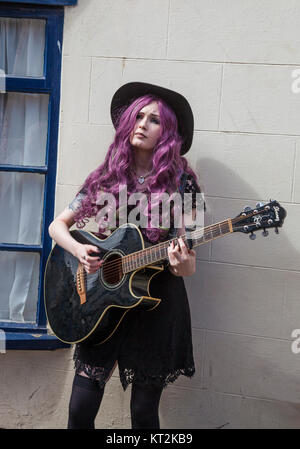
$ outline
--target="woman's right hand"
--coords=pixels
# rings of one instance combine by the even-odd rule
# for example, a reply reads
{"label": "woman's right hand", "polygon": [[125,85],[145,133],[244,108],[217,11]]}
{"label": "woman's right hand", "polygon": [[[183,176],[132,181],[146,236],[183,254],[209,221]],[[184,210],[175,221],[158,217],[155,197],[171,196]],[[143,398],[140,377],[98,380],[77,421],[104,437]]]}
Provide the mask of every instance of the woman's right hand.
{"label": "woman's right hand", "polygon": [[87,273],[95,273],[103,263],[103,260],[100,260],[100,257],[90,256],[91,253],[101,253],[97,246],[88,244],[81,244],[71,236],[69,229],[75,222],[74,218],[75,212],[67,207],[49,226],[49,236],[53,239],[63,248],[77,258],[80,263],[82,263]]}
{"label": "woman's right hand", "polygon": [[85,271],[90,274],[95,272],[100,268],[103,263],[103,260],[100,260],[100,258],[96,256],[91,256],[90,253],[100,253],[99,249],[96,246],[87,244],[82,244],[78,243],[74,252],[74,255],[84,267]]}

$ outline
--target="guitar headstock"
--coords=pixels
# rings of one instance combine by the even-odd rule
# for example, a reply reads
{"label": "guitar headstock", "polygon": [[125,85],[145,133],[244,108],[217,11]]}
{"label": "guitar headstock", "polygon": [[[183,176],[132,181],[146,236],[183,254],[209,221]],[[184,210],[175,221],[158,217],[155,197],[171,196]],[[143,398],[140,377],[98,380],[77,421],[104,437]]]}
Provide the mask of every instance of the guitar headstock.
{"label": "guitar headstock", "polygon": [[246,206],[243,212],[239,214],[236,218],[232,219],[233,232],[237,232],[250,233],[250,238],[253,239],[256,237],[254,233],[256,231],[263,229],[263,235],[267,237],[268,233],[267,228],[275,228],[275,232],[278,233],[278,228],[281,227],[287,214],[285,209],[276,201],[270,201],[268,204],[258,203],[257,202],[255,210],[250,208],[252,207]]}

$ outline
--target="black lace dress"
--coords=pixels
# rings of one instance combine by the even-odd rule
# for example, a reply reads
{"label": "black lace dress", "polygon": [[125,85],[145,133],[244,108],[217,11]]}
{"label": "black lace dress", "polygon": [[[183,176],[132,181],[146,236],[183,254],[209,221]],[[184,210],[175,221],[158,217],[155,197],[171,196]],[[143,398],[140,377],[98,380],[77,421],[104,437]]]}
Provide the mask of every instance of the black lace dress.
{"label": "black lace dress", "polygon": [[[125,317],[112,337],[103,344],[96,346],[92,346],[84,341],[76,345],[74,353],[75,368],[77,373],[84,373],[104,386],[116,361],[118,362],[120,380],[124,391],[131,382],[136,381],[146,384],[153,383],[165,387],[170,383],[175,381],[179,375],[193,376],[195,369],[193,355],[190,309],[186,290],[183,278],[173,275],[167,268],[153,277],[149,287],[151,296],[163,299],[159,306],[150,312],[132,310]],[[192,197],[194,206],[196,194],[200,189],[192,176],[188,175],[185,185],[184,192],[193,193]],[[74,202],[78,200],[78,195],[70,205],[71,209]],[[165,240],[169,237],[167,233]]]}

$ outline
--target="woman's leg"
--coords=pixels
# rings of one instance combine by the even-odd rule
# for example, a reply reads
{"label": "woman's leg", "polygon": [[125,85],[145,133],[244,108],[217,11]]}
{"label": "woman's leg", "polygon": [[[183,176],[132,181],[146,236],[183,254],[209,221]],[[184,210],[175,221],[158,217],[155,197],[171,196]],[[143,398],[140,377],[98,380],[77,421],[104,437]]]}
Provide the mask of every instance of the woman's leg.
{"label": "woman's leg", "polygon": [[160,427],[158,410],[159,406],[160,399],[163,388],[164,387],[160,387],[152,385],[144,385],[133,382],[132,387],[131,400],[130,404],[131,414],[132,428],[139,429],[146,428],[159,429]]}
{"label": "woman's leg", "polygon": [[85,377],[75,373],[69,407],[69,412],[68,429],[95,429],[94,421],[99,410],[105,388],[100,387],[98,382],[93,380],[88,377]]}

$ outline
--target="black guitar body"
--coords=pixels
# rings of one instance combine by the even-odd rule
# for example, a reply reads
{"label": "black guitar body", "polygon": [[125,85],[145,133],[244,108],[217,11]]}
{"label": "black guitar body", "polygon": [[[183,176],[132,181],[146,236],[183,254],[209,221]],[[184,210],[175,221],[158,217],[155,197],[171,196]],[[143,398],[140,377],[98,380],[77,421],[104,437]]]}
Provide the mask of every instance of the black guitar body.
{"label": "black guitar body", "polygon": [[[150,297],[149,288],[152,277],[164,269],[164,263],[168,258],[168,245],[177,238],[153,246],[145,243],[139,228],[133,224],[125,223],[104,240],[101,240],[89,232],[74,230],[70,233],[79,243],[95,245],[101,251],[98,255],[104,262],[96,273],[87,275],[78,259],[56,244],[48,257],[46,268],[44,283],[46,313],[50,326],[57,337],[61,340],[68,343],[77,343],[83,341],[88,341],[94,344],[102,343],[111,337],[127,312],[139,309],[147,311],[153,309],[160,304],[161,299]],[[276,234],[283,223],[286,216],[286,211],[277,201],[273,200],[269,204],[257,203],[256,208],[250,211],[248,206],[235,218],[225,220],[189,233],[189,241],[186,235],[180,236],[187,242],[192,242],[193,247],[197,246],[233,232],[241,232],[250,235],[252,240],[255,232],[263,228],[263,235],[267,237],[269,228],[275,228]]]}
{"label": "black guitar body", "polygon": [[128,223],[120,227],[103,241],[87,231],[71,230],[71,236],[81,243],[96,245],[100,251],[99,257],[105,261],[97,273],[89,274],[85,273],[86,279],[86,286],[85,299],[82,303],[77,288],[78,283],[77,271],[80,264],[77,258],[56,244],[50,253],[47,263],[44,284],[46,314],[53,333],[62,341],[68,343],[76,343],[84,341],[94,344],[102,343],[111,337],[127,312],[134,309],[149,311],[154,308],[160,303],[160,299],[151,297],[149,293],[149,286],[152,277],[164,269],[163,264],[149,266],[125,274],[122,269],[122,257],[137,251],[143,250],[146,246],[140,231],[135,225]]}

